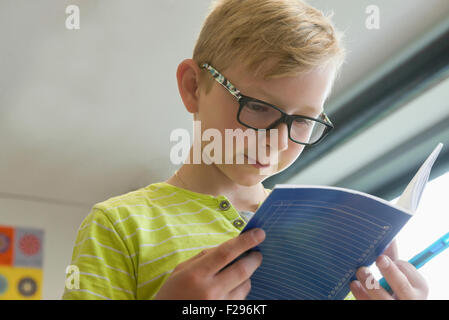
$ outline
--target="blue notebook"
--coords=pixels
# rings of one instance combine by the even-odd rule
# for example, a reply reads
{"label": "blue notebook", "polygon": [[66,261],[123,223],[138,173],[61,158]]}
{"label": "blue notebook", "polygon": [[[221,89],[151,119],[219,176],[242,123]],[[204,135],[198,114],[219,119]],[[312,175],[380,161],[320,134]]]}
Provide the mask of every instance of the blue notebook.
{"label": "blue notebook", "polygon": [[411,217],[416,209],[431,168],[442,146],[440,143],[420,169],[403,194],[396,205],[368,194],[348,189],[320,186],[276,185],[242,232],[256,227],[264,229],[266,236],[265,240],[252,250],[259,250],[263,256],[262,264],[251,277],[251,290],[246,299],[260,299],[268,300],[275,299],[344,299],[349,293],[349,283],[356,279],[355,272],[360,266],[370,266],[386,248]]}

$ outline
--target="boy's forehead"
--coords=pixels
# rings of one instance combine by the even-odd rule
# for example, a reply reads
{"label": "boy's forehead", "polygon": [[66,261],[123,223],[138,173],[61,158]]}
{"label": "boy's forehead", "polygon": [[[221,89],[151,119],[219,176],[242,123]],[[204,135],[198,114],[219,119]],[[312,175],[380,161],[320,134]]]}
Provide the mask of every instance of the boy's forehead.
{"label": "boy's forehead", "polygon": [[231,73],[236,75],[239,79],[243,79],[247,81],[253,82],[264,81],[263,77],[269,69],[273,67],[276,62],[274,59],[268,59],[264,61],[259,65],[258,65],[256,69],[252,68],[245,64],[241,62],[237,62],[232,64],[229,69]]}
{"label": "boy's forehead", "polygon": [[263,79],[262,76],[256,76],[255,71],[251,71],[245,66],[241,64],[233,64],[227,71],[225,77],[229,76],[228,80],[232,83],[244,94],[252,96],[279,106],[286,111],[292,110],[309,109],[313,111],[322,110],[322,106],[331,90],[334,68],[330,67],[313,70],[293,77],[289,76],[272,79]]}
{"label": "boy's forehead", "polygon": [[258,79],[254,76],[254,71],[251,71],[249,68],[242,64],[234,64],[222,71],[222,73],[225,77],[235,85],[242,83],[253,82]]}
{"label": "boy's forehead", "polygon": [[245,91],[249,90],[253,92],[255,88],[257,90],[266,88],[266,91],[270,91],[270,84],[272,81],[264,79],[263,76],[264,74],[262,69],[257,70],[253,70],[243,64],[235,64],[226,70],[226,74],[223,75],[245,95]]}
{"label": "boy's forehead", "polygon": [[325,82],[330,82],[326,80],[333,79],[333,75],[336,70],[334,66],[330,64],[322,68],[316,68],[306,71],[300,72],[295,76],[281,76],[269,79],[265,79],[264,77],[276,62],[274,59],[268,59],[258,66],[256,70],[250,68],[244,64],[238,62],[233,64],[225,70],[225,77],[239,89],[239,86],[243,88],[246,87],[262,87],[261,90],[268,91],[273,91],[269,89],[274,86],[275,87],[281,88],[288,84],[287,86],[291,88],[295,86],[300,86],[310,81],[310,77],[316,79],[321,78]]}

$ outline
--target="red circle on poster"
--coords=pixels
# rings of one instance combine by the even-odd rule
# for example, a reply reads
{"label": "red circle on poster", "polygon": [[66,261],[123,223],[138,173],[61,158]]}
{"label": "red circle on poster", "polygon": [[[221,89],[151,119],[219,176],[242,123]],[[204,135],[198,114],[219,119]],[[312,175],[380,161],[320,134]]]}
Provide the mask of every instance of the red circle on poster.
{"label": "red circle on poster", "polygon": [[19,241],[19,247],[22,252],[26,255],[31,256],[39,252],[40,248],[40,242],[39,238],[32,234],[25,234]]}

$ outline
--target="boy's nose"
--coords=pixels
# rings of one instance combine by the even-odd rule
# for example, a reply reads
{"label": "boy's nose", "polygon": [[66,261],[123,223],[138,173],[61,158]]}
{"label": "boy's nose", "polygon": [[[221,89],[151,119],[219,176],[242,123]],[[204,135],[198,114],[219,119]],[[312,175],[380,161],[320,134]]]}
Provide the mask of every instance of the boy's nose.
{"label": "boy's nose", "polygon": [[267,140],[270,144],[270,135],[272,130],[277,130],[278,137],[277,142],[278,146],[277,147],[277,152],[285,151],[288,147],[289,139],[288,127],[286,123],[282,123],[277,126],[277,127],[267,131],[268,137],[267,135]]}
{"label": "boy's nose", "polygon": [[278,151],[280,152],[285,150],[288,148],[288,144],[289,136],[288,127],[286,123],[281,123],[278,127]]}

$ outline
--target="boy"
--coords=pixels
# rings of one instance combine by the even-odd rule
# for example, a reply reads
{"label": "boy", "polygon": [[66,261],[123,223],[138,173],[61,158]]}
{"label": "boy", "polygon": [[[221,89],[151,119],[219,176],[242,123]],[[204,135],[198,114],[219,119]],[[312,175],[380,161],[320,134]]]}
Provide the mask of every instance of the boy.
{"label": "boy", "polygon": [[[80,227],[74,249],[71,264],[78,266],[80,273],[79,289],[65,289],[63,299],[244,299],[250,291],[250,277],[261,263],[261,253],[254,252],[230,266],[226,266],[242,253],[260,243],[265,237],[263,230],[257,229],[239,235],[248,220],[268,194],[261,182],[271,175],[283,171],[297,159],[306,145],[314,144],[324,137],[331,123],[323,111],[323,106],[330,93],[344,59],[344,51],[340,45],[340,37],[327,17],[315,9],[299,0],[219,0],[207,18],[197,41],[192,59],[184,60],[178,67],[177,74],[178,86],[182,100],[187,109],[201,125],[201,134],[211,128],[220,133],[221,142],[226,142],[226,129],[264,132],[258,138],[258,146],[265,151],[267,158],[249,152],[255,147],[246,140],[241,150],[232,149],[232,163],[224,163],[224,157],[213,155],[214,160],[211,164],[195,163],[191,147],[188,161],[169,179],[95,205]],[[380,257],[377,261],[381,271],[399,299],[425,298],[427,294],[426,283],[414,267],[396,259],[394,244],[386,252],[391,258]],[[367,289],[369,275],[363,267],[357,274],[359,280],[351,284],[352,292],[357,299],[394,299],[384,289]],[[236,163],[238,155],[247,160],[242,164]],[[201,141],[201,150],[205,149],[207,142]],[[277,139],[270,139],[275,131]]]}

